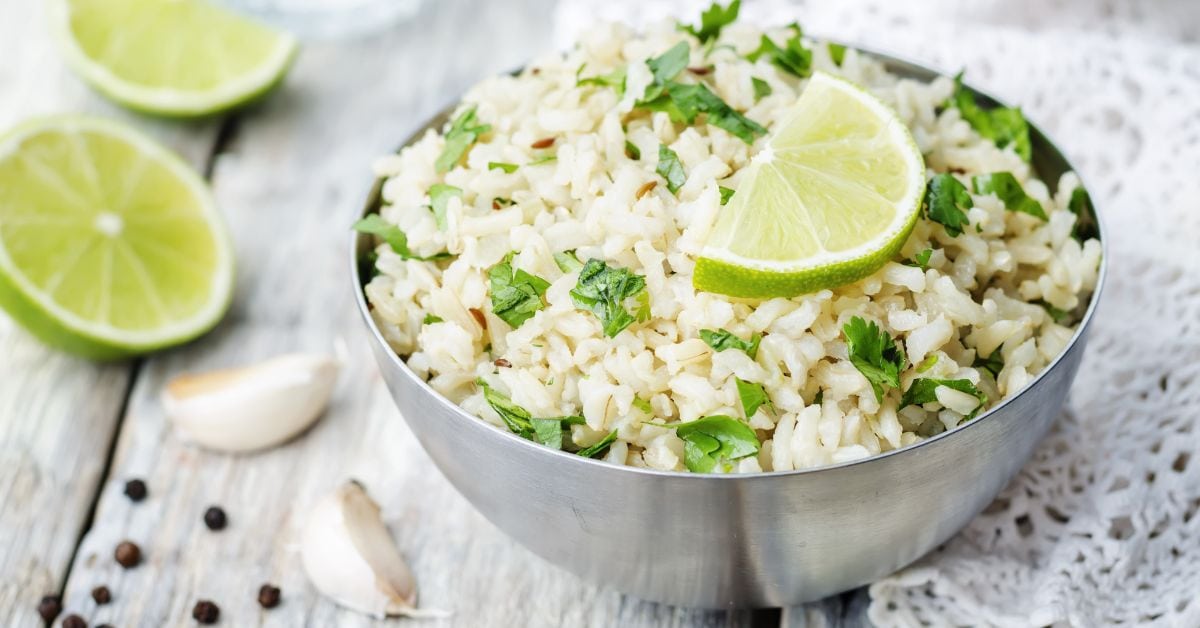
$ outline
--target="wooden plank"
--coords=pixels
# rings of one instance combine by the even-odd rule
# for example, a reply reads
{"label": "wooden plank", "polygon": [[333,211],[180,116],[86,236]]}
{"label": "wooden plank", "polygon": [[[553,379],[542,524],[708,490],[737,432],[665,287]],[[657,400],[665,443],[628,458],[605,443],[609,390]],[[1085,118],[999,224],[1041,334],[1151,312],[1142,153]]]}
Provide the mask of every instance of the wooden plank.
{"label": "wooden plank", "polygon": [[[97,365],[47,349],[0,312],[0,464],[0,605],[0,626],[41,626],[35,607],[42,595],[60,592],[79,537],[88,521],[114,437],[133,368],[132,363]],[[171,125],[137,119],[99,98],[66,69],[48,33],[43,2],[1,2],[0,7],[0,41],[4,52],[0,70],[0,132],[31,116],[68,112],[87,112],[131,121],[182,153],[192,163],[203,167],[216,137],[214,123]]]}
{"label": "wooden plank", "polygon": [[[513,67],[547,47],[551,0],[526,3],[429,3],[418,21],[378,35],[335,44],[313,44],[305,50],[283,91],[241,117],[225,153],[215,161],[214,188],[235,236],[240,272],[235,305],[226,322],[200,344],[149,359],[134,390],[116,451],[112,473],[99,502],[95,524],[82,542],[66,589],[68,607],[85,610],[93,625],[191,625],[190,608],[201,597],[217,602],[227,625],[314,626],[386,625],[334,607],[309,587],[294,548],[310,504],[347,477],[361,478],[383,505],[391,526],[419,579],[424,606],[453,610],[454,616],[434,626],[541,626],[619,624],[625,626],[749,626],[756,615],[679,610],[631,600],[581,582],[520,549],[477,515],[436,471],[397,414],[368,353],[346,278],[348,227],[371,182],[368,165],[375,156],[391,150],[412,128],[483,75]],[[256,455],[229,456],[198,450],[180,442],[165,421],[157,397],[164,381],[176,373],[249,362],[286,351],[326,350],[341,342],[349,350],[334,404],[314,430],[282,448]],[[124,538],[142,546],[146,562],[127,572],[113,562],[113,547]],[[261,611],[254,601],[259,584],[270,581],[284,589],[284,605],[273,611]],[[135,505],[120,495],[117,478],[146,477],[152,496]],[[230,516],[229,528],[217,534],[204,528],[200,517],[208,504],[221,504]],[[113,603],[95,610],[87,593],[101,583],[113,590]]]}

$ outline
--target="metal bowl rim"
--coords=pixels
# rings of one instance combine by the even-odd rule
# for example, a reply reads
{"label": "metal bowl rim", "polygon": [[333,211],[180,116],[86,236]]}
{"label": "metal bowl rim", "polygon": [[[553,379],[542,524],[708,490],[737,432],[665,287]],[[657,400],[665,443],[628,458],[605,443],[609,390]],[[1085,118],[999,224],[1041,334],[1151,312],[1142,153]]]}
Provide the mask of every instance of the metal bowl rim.
{"label": "metal bowl rim", "polygon": [[[350,266],[352,285],[359,313],[369,329],[373,341],[388,355],[390,363],[463,423],[463,429],[484,431],[483,438],[501,437],[501,442],[528,448],[538,456],[548,456],[547,461],[556,458],[563,463],[579,465],[597,472],[677,479],[685,481],[751,481],[831,472],[901,456],[911,456],[923,448],[961,437],[956,436],[1000,414],[1008,406],[1041,382],[1083,338],[1094,316],[1106,282],[1109,254],[1104,222],[1095,199],[1091,198],[1091,207],[1097,236],[1101,246],[1101,258],[1096,284],[1084,314],[1067,345],[1031,380],[1017,392],[1006,397],[997,405],[970,421],[913,444],[856,460],[803,469],[727,474],[699,474],[683,471],[668,471],[615,464],[549,448],[521,437],[467,412],[434,389],[424,380],[416,375],[386,341],[371,315],[359,271],[359,247],[367,236],[353,232],[350,239]],[[953,75],[941,69],[903,57],[862,46],[822,37],[822,41],[842,44],[885,62],[890,72],[898,68],[926,76],[949,77]],[[1047,144],[1079,179],[1081,187],[1090,191],[1082,176],[1063,152],[1059,143],[1026,116],[1031,131],[1045,139]],[[419,139],[437,119],[457,107],[457,101],[441,109],[412,133],[401,145],[401,150]],[[380,191],[383,179],[377,177],[361,215],[375,212],[381,202]],[[965,82],[963,86],[997,106],[1008,106],[1000,99]]]}

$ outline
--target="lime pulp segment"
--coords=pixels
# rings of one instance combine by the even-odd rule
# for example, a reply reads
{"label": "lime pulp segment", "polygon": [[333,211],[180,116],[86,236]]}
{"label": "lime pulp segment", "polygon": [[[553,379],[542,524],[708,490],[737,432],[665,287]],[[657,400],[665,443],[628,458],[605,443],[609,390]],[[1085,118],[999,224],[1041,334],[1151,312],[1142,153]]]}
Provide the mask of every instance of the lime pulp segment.
{"label": "lime pulp segment", "polygon": [[116,358],[183,342],[213,327],[227,308],[233,288],[233,259],[226,232],[203,181],[183,162],[147,138],[113,122],[84,117],[60,117],[31,121],[0,138],[0,305],[45,342],[93,358]]}
{"label": "lime pulp segment", "polygon": [[748,167],[736,192],[719,214],[697,262],[693,283],[699,289],[733,296],[762,298],[795,295],[849,283],[874,272],[899,251],[916,221],[924,188],[924,162],[907,128],[888,107],[860,87],[823,73],[816,73],[793,108],[777,126],[776,132]]}

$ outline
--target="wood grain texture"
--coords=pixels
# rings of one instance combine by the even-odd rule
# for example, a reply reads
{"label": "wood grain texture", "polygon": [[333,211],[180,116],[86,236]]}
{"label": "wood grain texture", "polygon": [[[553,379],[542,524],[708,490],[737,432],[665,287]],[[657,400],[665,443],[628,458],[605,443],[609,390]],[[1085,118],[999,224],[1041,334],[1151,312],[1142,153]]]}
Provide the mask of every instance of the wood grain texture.
{"label": "wood grain texture", "polygon": [[[132,372],[132,363],[97,365],[45,348],[0,312],[0,516],[0,626],[41,626],[35,607],[41,596],[61,590],[79,537],[87,523],[107,461]],[[0,132],[30,117],[67,112],[88,112],[130,121],[184,155],[192,164],[202,167],[211,151],[215,127],[213,123],[173,125],[141,119],[123,112],[99,98],[65,68],[51,38],[42,2],[0,1]]]}
{"label": "wood grain texture", "polygon": [[[748,612],[718,613],[677,609],[632,600],[610,590],[599,590],[531,556],[483,520],[440,476],[399,417],[370,358],[347,280],[348,227],[365,198],[373,158],[394,148],[407,132],[482,76],[514,67],[547,47],[551,1],[516,3],[431,2],[417,22],[348,43],[309,45],[281,92],[238,118],[225,151],[214,160],[213,189],[234,233],[240,269],[234,308],[224,323],[201,343],[148,359],[134,388],[108,482],[100,498],[95,524],[83,539],[66,590],[67,608],[83,610],[91,622],[128,626],[191,625],[190,612],[197,599],[211,599],[221,606],[226,626],[385,626],[323,601],[306,581],[295,545],[310,504],[349,476],[362,480],[382,504],[392,530],[418,576],[423,606],[453,610],[453,617],[430,626],[751,626],[756,616]],[[166,422],[157,396],[164,382],[176,373],[246,363],[291,350],[331,351],[345,346],[345,363],[334,401],[325,416],[311,431],[286,446],[257,455],[231,456],[203,451],[181,442]],[[112,560],[113,547],[125,538],[143,547],[144,564],[125,571]],[[119,477],[146,477],[152,496],[133,505],[120,494]],[[284,604],[271,612],[258,609],[254,595],[264,581],[283,588]],[[200,517],[208,504],[221,504],[229,514],[230,526],[219,534],[205,529]],[[113,590],[113,603],[96,609],[87,595],[99,583]]]}

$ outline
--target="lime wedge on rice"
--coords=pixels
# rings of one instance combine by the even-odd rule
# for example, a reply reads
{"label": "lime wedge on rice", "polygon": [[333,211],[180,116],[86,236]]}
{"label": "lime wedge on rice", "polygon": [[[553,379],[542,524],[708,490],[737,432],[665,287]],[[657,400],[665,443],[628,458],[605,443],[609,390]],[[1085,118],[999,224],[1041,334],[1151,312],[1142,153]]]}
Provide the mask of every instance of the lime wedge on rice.
{"label": "lime wedge on rice", "polygon": [[265,93],[282,80],[297,50],[296,39],[201,0],[53,0],[54,19],[69,65],[91,85],[114,100],[136,110],[168,116],[198,116],[216,113],[246,103]]}
{"label": "lime wedge on rice", "polygon": [[31,121],[0,137],[0,307],[46,343],[94,359],[114,359],[174,345],[196,337],[214,326],[229,306],[233,283],[233,256],[226,230],[203,181],[181,160],[146,137],[116,123],[88,117],[66,116]]}
{"label": "lime wedge on rice", "polygon": [[781,120],[767,144],[746,169],[737,190],[718,215],[698,259],[693,280],[698,290],[751,298],[787,297],[853,282],[876,271],[900,250],[918,217],[925,184],[924,161],[908,129],[889,107],[853,83],[819,72],[814,74],[798,101]]}

